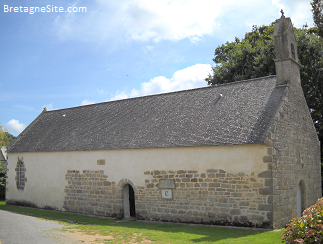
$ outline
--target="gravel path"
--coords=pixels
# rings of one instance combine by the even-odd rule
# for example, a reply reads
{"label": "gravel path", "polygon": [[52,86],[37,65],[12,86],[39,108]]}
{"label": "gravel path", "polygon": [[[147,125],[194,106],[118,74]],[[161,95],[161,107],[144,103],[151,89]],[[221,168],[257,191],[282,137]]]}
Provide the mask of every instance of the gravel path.
{"label": "gravel path", "polygon": [[76,243],[64,238],[60,235],[54,229],[61,228],[65,226],[54,221],[42,220],[34,217],[28,216],[23,215],[11,212],[0,210],[0,244],[53,244],[62,243],[67,244]]}

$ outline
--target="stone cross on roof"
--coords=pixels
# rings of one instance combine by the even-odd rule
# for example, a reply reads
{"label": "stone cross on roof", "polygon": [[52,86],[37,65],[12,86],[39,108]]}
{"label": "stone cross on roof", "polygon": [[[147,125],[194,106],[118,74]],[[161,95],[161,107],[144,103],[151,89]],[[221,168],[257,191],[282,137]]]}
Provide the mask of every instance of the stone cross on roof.
{"label": "stone cross on roof", "polygon": [[282,18],[286,17],[284,16],[284,12],[282,8],[281,11],[280,11],[282,15],[281,18]]}

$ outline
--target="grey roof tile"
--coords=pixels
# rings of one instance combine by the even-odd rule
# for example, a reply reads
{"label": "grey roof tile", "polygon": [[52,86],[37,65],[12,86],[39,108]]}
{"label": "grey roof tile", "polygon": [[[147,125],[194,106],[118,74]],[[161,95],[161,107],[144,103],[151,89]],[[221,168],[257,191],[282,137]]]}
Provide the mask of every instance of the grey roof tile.
{"label": "grey roof tile", "polygon": [[276,112],[284,92],[285,87],[276,87],[276,76],[270,76],[261,78],[208,87],[114,101],[51,111],[41,113],[17,138],[8,149],[9,152],[73,151],[78,150],[99,150],[112,149],[145,148],[180,147],[260,143],[264,142],[272,118]]}

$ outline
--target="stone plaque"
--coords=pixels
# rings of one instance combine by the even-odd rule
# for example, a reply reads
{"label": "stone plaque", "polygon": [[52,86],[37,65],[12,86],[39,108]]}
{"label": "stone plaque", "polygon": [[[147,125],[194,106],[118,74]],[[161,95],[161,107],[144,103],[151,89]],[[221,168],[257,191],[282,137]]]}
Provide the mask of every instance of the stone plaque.
{"label": "stone plaque", "polygon": [[159,186],[160,189],[174,189],[175,187],[174,180],[172,179],[160,179]]}
{"label": "stone plaque", "polygon": [[97,165],[105,165],[105,160],[103,159],[99,160],[97,160]]}

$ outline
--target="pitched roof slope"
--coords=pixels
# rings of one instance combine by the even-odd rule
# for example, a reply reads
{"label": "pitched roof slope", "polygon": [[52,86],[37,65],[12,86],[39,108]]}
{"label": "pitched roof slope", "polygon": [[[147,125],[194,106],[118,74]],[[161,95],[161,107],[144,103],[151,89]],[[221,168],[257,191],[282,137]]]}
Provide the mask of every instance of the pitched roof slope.
{"label": "pitched roof slope", "polygon": [[72,108],[43,112],[28,126],[8,148],[9,152],[71,151],[78,150],[92,150],[138,148],[150,148],[192,146],[200,146],[261,143],[265,140],[266,133],[270,125],[271,119],[276,112],[284,92],[285,87],[276,87],[276,76],[267,77],[202,88],[121,100]]}

